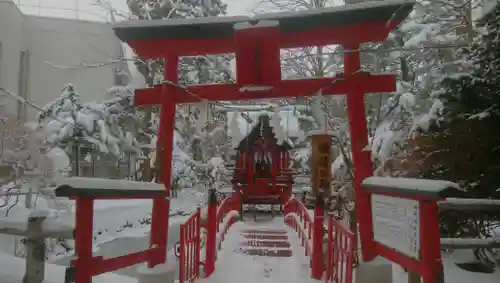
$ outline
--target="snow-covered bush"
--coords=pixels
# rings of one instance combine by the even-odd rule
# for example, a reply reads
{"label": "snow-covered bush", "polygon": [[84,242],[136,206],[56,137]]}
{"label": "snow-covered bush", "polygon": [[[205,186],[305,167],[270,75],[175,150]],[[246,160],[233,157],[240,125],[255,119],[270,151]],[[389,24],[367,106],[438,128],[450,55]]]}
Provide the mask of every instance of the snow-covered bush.
{"label": "snow-covered bush", "polygon": [[72,84],[68,84],[63,89],[61,96],[54,101],[46,105],[38,114],[37,119],[40,125],[45,131],[47,141],[53,146],[63,145],[78,138],[95,145],[98,150],[103,153],[110,153],[119,158],[123,157],[125,152],[131,152],[138,156],[142,155],[139,145],[132,131],[134,120],[134,114],[132,104],[133,90],[127,87],[117,86],[112,87],[104,94],[106,99],[99,103],[85,103],[81,101],[80,96]]}

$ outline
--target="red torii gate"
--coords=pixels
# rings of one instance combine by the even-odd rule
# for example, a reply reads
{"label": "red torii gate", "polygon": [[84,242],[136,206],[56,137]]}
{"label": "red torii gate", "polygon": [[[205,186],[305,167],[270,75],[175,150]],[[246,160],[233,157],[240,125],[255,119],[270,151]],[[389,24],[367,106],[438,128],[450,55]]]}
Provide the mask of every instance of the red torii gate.
{"label": "red torii gate", "polygon": [[[320,88],[324,95],[346,95],[355,174],[354,182],[360,238],[362,243],[372,242],[371,207],[369,195],[359,189],[360,183],[373,172],[370,153],[362,150],[368,143],[364,98],[365,93],[388,92],[396,91],[396,75],[381,74],[377,75],[360,72],[359,48],[362,43],[383,41],[412,10],[414,1],[399,0],[374,2],[293,13],[276,13],[252,17],[227,17],[172,20],[128,21],[117,24],[114,29],[117,36],[132,47],[139,56],[151,59],[165,58],[164,84],[136,91],[135,102],[138,106],[160,104],[161,108],[158,147],[162,162],[162,179],[167,197],[170,191],[173,132],[176,104],[197,102],[203,99],[212,101],[284,98],[315,95]],[[342,45],[346,51],[344,57],[344,72],[341,78],[316,78],[296,80],[281,80],[280,49],[310,46],[321,46],[334,44]],[[237,75],[236,84],[192,85],[184,88],[177,86],[179,56],[231,53],[236,53],[236,69]],[[168,230],[169,200],[155,199],[152,212],[151,245],[166,249]],[[166,252],[154,254],[149,262],[150,267],[165,262]],[[375,257],[371,251],[363,249],[363,257],[367,262]]]}

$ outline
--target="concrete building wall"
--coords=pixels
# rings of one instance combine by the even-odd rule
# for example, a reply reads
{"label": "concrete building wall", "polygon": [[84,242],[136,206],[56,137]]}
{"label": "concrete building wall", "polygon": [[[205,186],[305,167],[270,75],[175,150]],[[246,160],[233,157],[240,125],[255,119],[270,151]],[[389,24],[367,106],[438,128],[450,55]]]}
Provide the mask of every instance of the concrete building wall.
{"label": "concrete building wall", "polygon": [[[16,6],[12,2],[11,0],[0,0],[0,83],[0,87],[7,89],[16,93],[18,92],[18,83],[20,59],[20,54],[23,44],[23,16]],[[4,94],[0,93],[0,101],[11,114],[15,114],[16,102],[11,99],[5,98]]]}
{"label": "concrete building wall", "polygon": [[[0,41],[3,47],[3,58],[0,64],[0,86],[10,90],[17,94],[23,89],[19,89],[21,52],[26,49],[28,53],[26,88],[26,98],[37,105],[42,106],[58,97],[62,88],[68,83],[73,83],[81,95],[83,101],[98,101],[102,99],[103,92],[115,82],[114,69],[119,66],[109,63],[115,58],[121,56],[120,44],[114,34],[110,24],[106,23],[67,19],[43,17],[21,14],[16,5],[10,0],[0,0]],[[21,117],[27,121],[31,121],[35,118],[37,110],[28,107]],[[3,102],[11,113],[15,116],[18,110],[12,100],[8,101],[4,98]]]}
{"label": "concrete building wall", "polygon": [[[25,18],[24,34],[26,48],[30,50],[30,70],[28,90],[29,95],[28,99],[38,105],[44,105],[58,96],[63,86],[68,83],[73,83],[82,96],[82,100],[87,101],[101,100],[103,92],[114,83],[114,71],[115,65],[106,63],[120,56],[117,40],[110,25],[102,23],[53,18],[31,16]],[[28,121],[36,115],[36,110],[30,110],[28,114]],[[98,67],[84,67],[81,63],[89,65],[105,65]]]}

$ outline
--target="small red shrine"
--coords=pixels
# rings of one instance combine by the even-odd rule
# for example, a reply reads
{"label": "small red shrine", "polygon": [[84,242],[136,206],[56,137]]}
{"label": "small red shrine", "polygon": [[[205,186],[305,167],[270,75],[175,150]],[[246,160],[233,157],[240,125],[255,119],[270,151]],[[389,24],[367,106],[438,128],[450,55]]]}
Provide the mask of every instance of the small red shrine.
{"label": "small red shrine", "polygon": [[288,151],[294,147],[289,141],[285,141],[279,144],[269,123],[270,119],[268,115],[261,115],[258,119],[258,121],[245,138],[241,141],[236,149],[237,153],[237,160],[233,175],[232,183],[234,191],[240,193],[242,197],[242,204],[284,204],[291,197],[293,180],[292,172],[288,167],[290,157]]}

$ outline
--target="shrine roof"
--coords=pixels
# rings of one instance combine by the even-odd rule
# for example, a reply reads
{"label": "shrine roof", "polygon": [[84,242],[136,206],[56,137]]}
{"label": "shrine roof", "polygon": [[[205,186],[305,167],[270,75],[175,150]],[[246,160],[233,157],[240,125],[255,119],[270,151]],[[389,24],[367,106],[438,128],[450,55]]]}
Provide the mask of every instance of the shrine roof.
{"label": "shrine roof", "polygon": [[[260,115],[257,120],[257,122],[241,141],[240,140],[239,145],[235,148],[241,152],[248,152],[251,147],[261,134],[262,131],[264,135],[274,138],[274,134],[269,122],[270,122],[270,117],[267,115]],[[293,148],[293,144],[287,140],[282,143],[276,145],[283,151],[288,151]]]}
{"label": "shrine roof", "polygon": [[188,19],[152,20],[132,20],[120,22],[114,26],[115,33],[122,41],[160,39],[190,39],[213,38],[231,38],[234,33],[233,24],[247,21],[274,20],[279,21],[280,31],[285,32],[296,32],[331,26],[346,26],[367,23],[394,21],[398,23],[405,19],[412,10],[416,0],[389,0],[355,4],[351,4],[314,10],[295,12],[268,13],[252,17],[244,16],[220,17],[204,17]]}

